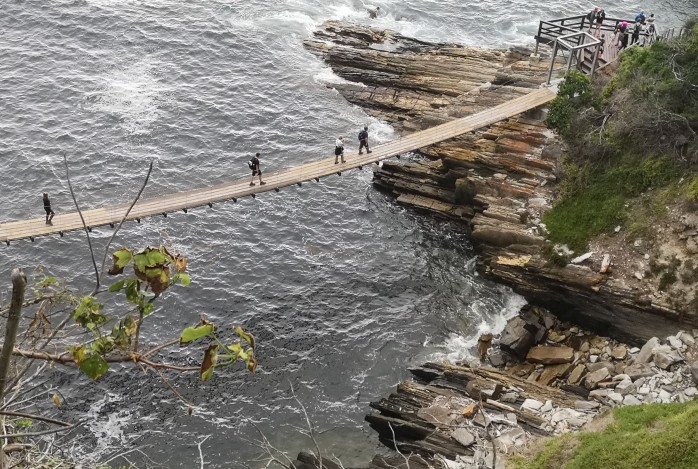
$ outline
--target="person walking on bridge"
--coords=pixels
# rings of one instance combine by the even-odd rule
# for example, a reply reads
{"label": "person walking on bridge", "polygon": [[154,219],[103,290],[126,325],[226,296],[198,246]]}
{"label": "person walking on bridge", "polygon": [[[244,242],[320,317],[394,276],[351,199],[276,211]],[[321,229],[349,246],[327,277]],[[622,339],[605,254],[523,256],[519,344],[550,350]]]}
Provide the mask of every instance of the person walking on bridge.
{"label": "person walking on bridge", "polygon": [[44,209],[46,213],[46,224],[52,224],[52,218],[53,218],[55,214],[51,207],[51,203],[49,198],[48,193],[44,192],[43,195],[43,201]]}
{"label": "person walking on bridge", "polygon": [[341,156],[341,163],[345,163],[346,162],[344,158],[344,137],[340,135],[336,140],[335,145],[335,164],[339,164],[339,159]]}
{"label": "person walking on bridge", "polygon": [[260,168],[260,162],[259,158],[262,157],[258,151],[255,156],[250,160],[249,165],[252,172],[252,178],[250,182],[250,186],[255,186],[254,179],[255,175],[257,175],[259,179],[260,185],[264,185],[267,183],[262,180],[262,172]]}
{"label": "person walking on bridge", "polygon": [[363,130],[359,133],[358,137],[360,142],[359,152],[359,156],[363,154],[362,150],[363,150],[364,146],[369,154],[372,152],[369,148],[368,137],[369,137],[368,130],[368,126],[365,126]]}

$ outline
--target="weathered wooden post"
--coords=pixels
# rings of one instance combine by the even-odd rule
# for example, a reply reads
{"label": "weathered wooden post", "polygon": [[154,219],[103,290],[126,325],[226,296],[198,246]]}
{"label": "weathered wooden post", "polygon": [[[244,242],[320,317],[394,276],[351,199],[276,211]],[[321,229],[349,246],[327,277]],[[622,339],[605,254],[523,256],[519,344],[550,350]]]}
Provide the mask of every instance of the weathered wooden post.
{"label": "weathered wooden post", "polygon": [[[12,353],[20,320],[22,307],[24,300],[26,282],[26,278],[22,270],[17,268],[12,271],[11,277],[13,286],[11,302],[6,326],[5,339],[2,345],[2,350],[0,354],[0,403],[3,403],[4,390],[11,361]],[[0,469],[5,468],[4,449],[5,439],[0,442]]]}

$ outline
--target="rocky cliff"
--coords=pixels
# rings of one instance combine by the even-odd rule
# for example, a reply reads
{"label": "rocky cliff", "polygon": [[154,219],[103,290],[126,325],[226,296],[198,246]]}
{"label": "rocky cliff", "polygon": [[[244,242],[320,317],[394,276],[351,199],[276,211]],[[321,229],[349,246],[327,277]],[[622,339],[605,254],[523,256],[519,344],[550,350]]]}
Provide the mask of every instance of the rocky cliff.
{"label": "rocky cliff", "polygon": [[[555,195],[556,165],[563,151],[562,145],[543,123],[541,112],[532,112],[493,125],[470,134],[421,149],[422,159],[411,163],[386,162],[375,173],[374,186],[393,193],[398,203],[462,222],[470,228],[479,250],[478,270],[489,279],[509,285],[531,302],[548,308],[564,319],[631,343],[640,343],[656,335],[671,335],[682,327],[698,327],[698,311],[676,311],[666,299],[639,289],[607,268],[601,269],[589,258],[580,260],[580,264],[555,265],[553,249],[546,241],[541,216],[551,205]],[[338,22],[329,22],[304,44],[307,49],[323,58],[339,76],[353,83],[331,85],[349,101],[362,107],[370,114],[391,123],[401,132],[411,132],[480,111],[526,93],[545,80],[547,61],[531,62],[527,50],[483,50],[455,44],[429,44],[397,34]]]}

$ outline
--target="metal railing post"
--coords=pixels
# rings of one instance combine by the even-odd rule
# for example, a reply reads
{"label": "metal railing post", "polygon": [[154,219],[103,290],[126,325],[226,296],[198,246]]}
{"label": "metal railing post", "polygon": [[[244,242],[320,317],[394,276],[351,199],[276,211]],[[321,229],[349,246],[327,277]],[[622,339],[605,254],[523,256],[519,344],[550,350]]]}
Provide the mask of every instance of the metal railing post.
{"label": "metal railing post", "polygon": [[548,72],[548,76],[546,81],[546,85],[550,85],[551,80],[555,61],[558,49],[558,41],[556,37],[553,48],[553,52],[551,56],[551,60]]}

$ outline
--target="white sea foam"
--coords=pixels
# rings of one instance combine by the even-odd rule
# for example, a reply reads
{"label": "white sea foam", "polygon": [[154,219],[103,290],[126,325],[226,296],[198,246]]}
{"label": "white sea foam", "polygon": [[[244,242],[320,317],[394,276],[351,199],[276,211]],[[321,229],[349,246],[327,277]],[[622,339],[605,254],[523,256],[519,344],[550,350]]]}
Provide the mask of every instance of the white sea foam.
{"label": "white sea foam", "polygon": [[146,60],[142,60],[121,68],[116,68],[101,78],[98,89],[87,94],[88,105],[86,107],[96,111],[108,113],[120,119],[123,127],[131,134],[144,134],[149,132],[151,126],[160,118],[161,108],[167,103],[169,88],[158,81],[155,72],[155,66]]}

